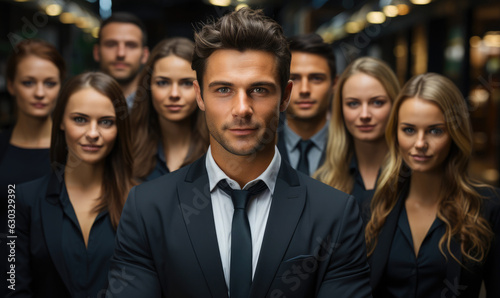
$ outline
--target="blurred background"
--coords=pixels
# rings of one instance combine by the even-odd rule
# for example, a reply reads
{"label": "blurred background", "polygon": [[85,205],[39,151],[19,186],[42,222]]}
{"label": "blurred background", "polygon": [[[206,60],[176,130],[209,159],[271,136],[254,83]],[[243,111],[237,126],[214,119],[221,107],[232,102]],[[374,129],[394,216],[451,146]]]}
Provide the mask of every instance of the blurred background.
{"label": "blurred background", "polygon": [[305,33],[316,32],[332,45],[337,57],[337,65],[339,74],[350,61],[360,56],[375,56],[388,62],[396,72],[401,84],[414,75],[426,72],[436,72],[449,76],[459,87],[470,105],[470,115],[474,131],[475,152],[471,170],[476,177],[488,183],[499,185],[500,156],[499,143],[500,121],[498,116],[500,112],[500,1],[495,0],[317,0],[0,0],[0,128],[12,124],[14,112],[12,100],[6,91],[5,68],[6,59],[17,42],[25,38],[42,38],[56,45],[68,63],[70,75],[98,68],[92,57],[92,48],[96,40],[100,22],[113,12],[122,11],[132,12],[144,21],[148,30],[150,48],[165,37],[180,36],[192,38],[193,30],[198,24],[244,6],[263,9],[266,14],[279,22],[283,27],[287,36]]}

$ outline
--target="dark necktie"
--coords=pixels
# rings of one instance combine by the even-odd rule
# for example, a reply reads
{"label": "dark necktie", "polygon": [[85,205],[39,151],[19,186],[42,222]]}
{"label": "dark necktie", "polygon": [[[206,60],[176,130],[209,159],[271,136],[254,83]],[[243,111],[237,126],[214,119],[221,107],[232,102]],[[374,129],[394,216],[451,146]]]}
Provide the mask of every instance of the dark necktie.
{"label": "dark necktie", "polygon": [[299,143],[300,156],[299,161],[297,168],[297,170],[309,175],[309,169],[308,154],[311,148],[312,148],[313,142],[310,140],[301,140]]}
{"label": "dark necktie", "polygon": [[218,183],[218,187],[231,197],[234,207],[234,212],[232,221],[231,240],[230,280],[230,298],[248,298],[252,282],[252,241],[250,227],[246,211],[246,207],[250,197],[258,194],[267,189],[267,185],[263,181],[259,181],[247,190],[233,190],[224,179]]}

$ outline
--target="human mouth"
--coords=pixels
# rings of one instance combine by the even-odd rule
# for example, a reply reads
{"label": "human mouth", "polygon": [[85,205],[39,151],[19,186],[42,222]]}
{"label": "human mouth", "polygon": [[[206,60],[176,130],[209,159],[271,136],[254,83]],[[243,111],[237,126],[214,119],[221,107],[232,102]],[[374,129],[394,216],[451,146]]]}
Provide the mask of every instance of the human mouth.
{"label": "human mouth", "polygon": [[314,106],[316,102],[317,101],[311,100],[302,100],[300,101],[296,101],[295,104],[296,105],[300,108],[303,109],[308,109]]}
{"label": "human mouth", "polygon": [[360,125],[356,127],[358,128],[358,129],[363,132],[371,132],[375,127],[375,125]]}
{"label": "human mouth", "polygon": [[229,129],[230,132],[238,136],[244,136],[249,135],[253,133],[257,130],[256,128],[248,127],[249,128],[244,127],[240,128],[239,127],[237,128],[233,128]]}
{"label": "human mouth", "polygon": [[47,105],[47,104],[36,102],[38,103],[32,103],[31,105],[36,108],[38,109],[42,109],[46,107]]}
{"label": "human mouth", "polygon": [[99,151],[102,147],[102,146],[87,144],[81,144],[81,146],[84,151],[91,152],[95,152]]}
{"label": "human mouth", "polygon": [[174,112],[179,111],[183,108],[183,105],[166,105],[165,107],[170,111]]}
{"label": "human mouth", "polygon": [[119,69],[123,69],[128,67],[128,64],[127,63],[117,62],[115,63],[113,63],[112,66]]}
{"label": "human mouth", "polygon": [[433,156],[419,155],[411,155],[411,156],[415,161],[420,162],[424,162],[429,160]]}

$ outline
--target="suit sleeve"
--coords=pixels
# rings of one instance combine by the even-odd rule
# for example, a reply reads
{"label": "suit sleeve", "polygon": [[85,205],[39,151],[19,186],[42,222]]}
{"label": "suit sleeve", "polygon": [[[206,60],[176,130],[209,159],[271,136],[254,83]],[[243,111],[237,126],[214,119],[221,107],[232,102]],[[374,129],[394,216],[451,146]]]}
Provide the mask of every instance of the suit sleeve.
{"label": "suit sleeve", "polygon": [[136,188],[134,187],[130,192],[122,213],[116,236],[115,249],[111,262],[108,277],[108,289],[106,293],[106,297],[118,297],[123,298],[128,297],[132,298],[139,297],[161,297],[161,288],[155,268],[147,235],[144,221],[146,220],[141,213],[138,204],[141,199],[136,197]]}
{"label": "suit sleeve", "polygon": [[329,261],[328,270],[319,291],[318,297],[324,298],[331,297],[372,297],[369,281],[370,274],[366,256],[366,252],[363,225],[358,206],[354,198],[350,196],[347,201],[346,207],[343,211],[343,217],[340,222],[341,226],[338,234],[334,243],[333,252]]}
{"label": "suit sleeve", "polygon": [[498,197],[499,189],[495,189],[496,194],[487,200],[490,200],[487,205],[489,210],[485,211],[490,214],[488,219],[494,235],[489,252],[489,254],[484,266],[484,280],[486,289],[487,297],[500,297],[500,223],[500,198]]}
{"label": "suit sleeve", "polygon": [[[11,264],[15,265],[15,278],[16,282],[14,291],[8,290],[11,294],[7,297],[32,297],[33,295],[31,287],[32,283],[32,279],[30,245],[31,207],[28,203],[24,194],[22,185],[19,185],[16,190],[16,199],[15,208],[16,212],[15,223],[15,234],[17,237],[15,240],[15,261],[10,263]],[[8,244],[10,239],[7,239]]]}

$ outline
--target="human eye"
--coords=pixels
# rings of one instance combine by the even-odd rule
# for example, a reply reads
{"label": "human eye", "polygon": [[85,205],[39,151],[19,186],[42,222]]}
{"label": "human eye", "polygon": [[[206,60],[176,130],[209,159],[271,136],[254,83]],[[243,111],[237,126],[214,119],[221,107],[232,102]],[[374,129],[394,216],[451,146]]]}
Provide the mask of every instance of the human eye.
{"label": "human eye", "polygon": [[113,121],[115,120],[109,119],[104,119],[100,121],[100,124],[105,127],[109,127],[113,126],[115,122]]}
{"label": "human eye", "polygon": [[374,106],[379,107],[383,106],[386,102],[387,101],[383,100],[377,99],[378,100],[374,100],[373,103]]}
{"label": "human eye", "polygon": [[316,83],[320,83],[324,81],[325,81],[325,77],[317,75],[313,76],[310,78],[311,82]]}
{"label": "human eye", "polygon": [[296,75],[291,75],[290,78],[290,80],[295,81],[299,81],[300,79],[300,77]]}
{"label": "human eye", "polygon": [[230,92],[230,88],[226,87],[219,87],[221,88],[217,88],[216,91],[217,92],[222,94],[226,94]]}
{"label": "human eye", "polygon": [[22,81],[21,84],[26,87],[30,87],[34,85],[34,81],[30,80],[24,80],[26,81]]}
{"label": "human eye", "polygon": [[168,85],[170,83],[166,80],[158,80],[154,83],[159,87],[163,87]]}
{"label": "human eye", "polygon": [[429,131],[430,134],[438,136],[443,134],[444,132],[445,131],[441,128],[431,128]]}
{"label": "human eye", "polygon": [[347,107],[352,108],[357,108],[359,106],[359,102],[355,101],[348,101],[345,103]]}
{"label": "human eye", "polygon": [[180,84],[180,85],[185,87],[189,87],[189,88],[193,86],[193,81],[189,80],[190,81],[186,80],[188,81],[182,81]]}
{"label": "human eye", "polygon": [[53,81],[47,81],[43,83],[46,84],[44,85],[50,88],[52,88],[58,85],[58,83]]}
{"label": "human eye", "polygon": [[259,87],[254,88],[252,89],[252,93],[262,94],[266,94],[268,90],[265,88]]}
{"label": "human eye", "polygon": [[115,47],[117,44],[117,42],[112,40],[108,40],[104,42],[103,45],[103,46],[108,48]]}
{"label": "human eye", "polygon": [[411,127],[403,127],[402,130],[405,134],[410,135],[414,133],[415,133],[415,129]]}
{"label": "human eye", "polygon": [[86,119],[83,117],[79,116],[75,116],[74,118],[73,116],[73,121],[78,124],[82,124],[86,122]]}
{"label": "human eye", "polygon": [[126,44],[126,48],[127,47],[131,49],[134,49],[139,47],[139,44],[135,42],[127,42]]}

